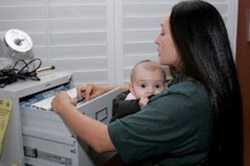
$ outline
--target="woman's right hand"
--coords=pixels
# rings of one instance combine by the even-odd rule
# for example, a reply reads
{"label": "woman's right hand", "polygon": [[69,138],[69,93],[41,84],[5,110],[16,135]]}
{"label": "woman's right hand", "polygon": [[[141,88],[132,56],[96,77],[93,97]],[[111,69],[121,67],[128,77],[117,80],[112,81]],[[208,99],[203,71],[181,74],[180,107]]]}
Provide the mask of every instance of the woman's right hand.
{"label": "woman's right hand", "polygon": [[89,100],[101,95],[108,91],[113,89],[114,87],[110,85],[104,85],[88,84],[84,84],[86,85],[81,85],[77,87],[77,96],[81,97],[88,101]]}

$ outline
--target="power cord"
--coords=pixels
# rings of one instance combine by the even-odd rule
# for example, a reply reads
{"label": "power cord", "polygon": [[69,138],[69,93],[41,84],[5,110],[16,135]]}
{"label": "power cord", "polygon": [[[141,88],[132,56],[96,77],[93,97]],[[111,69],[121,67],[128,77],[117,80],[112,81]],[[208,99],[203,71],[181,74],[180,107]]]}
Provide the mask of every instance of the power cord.
{"label": "power cord", "polygon": [[[33,80],[40,81],[40,79],[37,75],[37,73],[36,71],[41,67],[42,63],[41,59],[37,58],[35,58],[28,62],[27,62],[24,60],[23,59],[17,60],[13,67],[8,69],[4,69],[0,70],[0,88],[4,88],[6,85],[10,84],[19,80],[24,80],[29,79]],[[24,65],[19,69],[18,68],[19,64],[20,65]],[[31,67],[32,65],[32,69]]]}

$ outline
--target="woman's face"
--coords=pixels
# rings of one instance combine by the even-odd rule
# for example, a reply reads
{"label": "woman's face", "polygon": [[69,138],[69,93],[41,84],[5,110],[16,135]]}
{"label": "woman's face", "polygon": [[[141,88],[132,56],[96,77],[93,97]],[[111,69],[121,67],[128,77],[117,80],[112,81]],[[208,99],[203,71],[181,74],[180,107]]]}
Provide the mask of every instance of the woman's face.
{"label": "woman's face", "polygon": [[180,64],[180,60],[176,47],[174,43],[170,29],[169,18],[166,18],[162,24],[161,25],[161,31],[160,33],[155,40],[155,42],[158,46],[158,48],[157,50],[159,54],[159,60],[160,64],[165,65],[173,66],[176,67]]}

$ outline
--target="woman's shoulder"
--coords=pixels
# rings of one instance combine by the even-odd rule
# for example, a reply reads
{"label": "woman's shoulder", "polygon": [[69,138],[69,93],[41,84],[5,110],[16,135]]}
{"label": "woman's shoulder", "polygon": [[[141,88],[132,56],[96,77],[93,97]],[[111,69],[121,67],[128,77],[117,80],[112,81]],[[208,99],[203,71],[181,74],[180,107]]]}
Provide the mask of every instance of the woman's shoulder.
{"label": "woman's shoulder", "polygon": [[198,81],[192,79],[189,79],[173,84],[167,88],[164,92],[166,94],[177,93],[189,96],[198,95],[205,96],[203,95],[207,96],[207,91],[204,85]]}
{"label": "woman's shoulder", "polygon": [[196,81],[186,80],[188,81],[183,81],[178,83],[171,86],[162,93],[160,95],[156,96],[150,101],[149,106],[152,109],[163,114],[167,114],[168,117],[181,117],[189,119],[190,116],[197,115],[210,114],[211,106],[207,90],[205,89],[204,85]]}
{"label": "woman's shoulder", "polygon": [[150,102],[151,104],[156,105],[160,105],[164,107],[168,107],[170,105],[176,105],[178,108],[180,104],[184,107],[185,105],[191,108],[196,107],[205,107],[210,108],[210,105],[208,93],[204,85],[197,81],[190,80],[186,80],[172,85],[167,89],[163,91],[160,95],[154,97]]}

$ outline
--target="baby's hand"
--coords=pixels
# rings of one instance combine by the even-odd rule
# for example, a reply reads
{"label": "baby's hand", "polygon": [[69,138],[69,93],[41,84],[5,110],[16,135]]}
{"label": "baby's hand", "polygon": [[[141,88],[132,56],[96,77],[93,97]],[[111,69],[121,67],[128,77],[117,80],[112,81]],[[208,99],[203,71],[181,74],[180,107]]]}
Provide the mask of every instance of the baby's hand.
{"label": "baby's hand", "polygon": [[140,108],[141,107],[142,107],[146,106],[149,100],[148,97],[141,97],[139,101]]}

